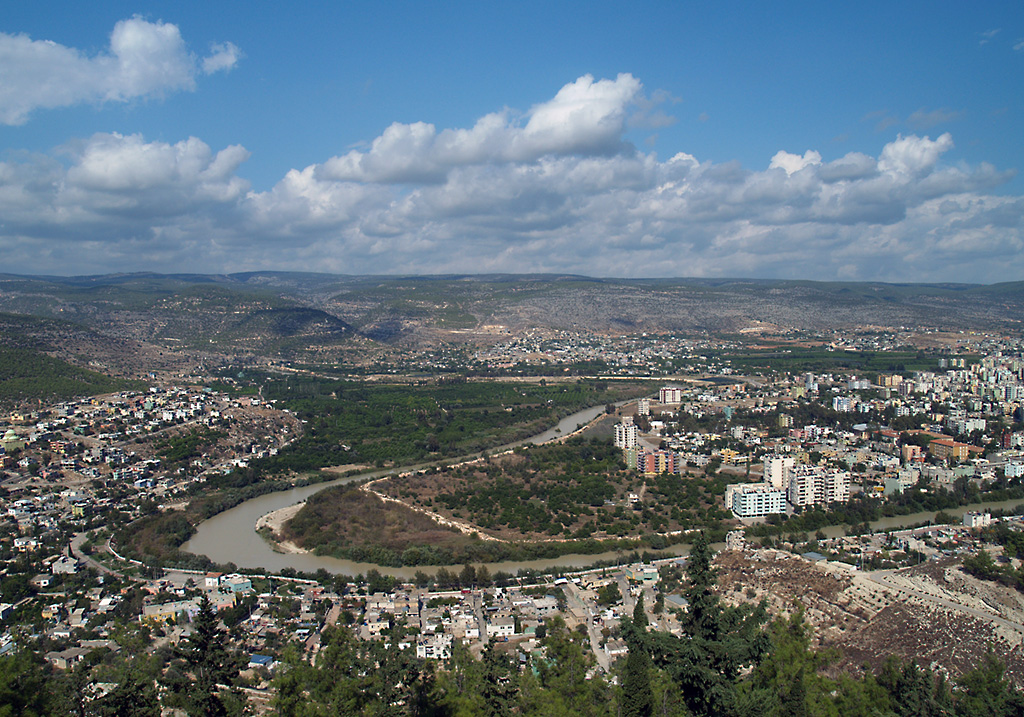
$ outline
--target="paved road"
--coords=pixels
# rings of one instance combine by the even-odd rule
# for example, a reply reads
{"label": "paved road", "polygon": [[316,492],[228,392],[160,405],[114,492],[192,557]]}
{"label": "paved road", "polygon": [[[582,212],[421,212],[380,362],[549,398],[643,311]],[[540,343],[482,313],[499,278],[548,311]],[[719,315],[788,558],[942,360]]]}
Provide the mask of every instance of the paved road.
{"label": "paved road", "polygon": [[600,644],[602,637],[596,626],[591,610],[579,595],[579,588],[570,582],[564,591],[567,596],[567,607],[574,612],[585,617],[588,635],[592,650],[599,665],[607,675],[610,671],[610,658]]}
{"label": "paved road", "polygon": [[111,569],[100,563],[88,555],[81,551],[81,547],[88,537],[87,533],[76,533],[70,541],[70,550],[73,556],[84,562],[89,566],[104,574],[112,575],[119,578],[122,577],[121,573]]}
{"label": "paved road", "polygon": [[620,573],[617,579],[619,589],[623,602],[623,614],[631,617],[635,608],[635,600],[631,594],[627,578],[624,573]]}
{"label": "paved road", "polygon": [[905,593],[943,607],[973,616],[983,621],[997,624],[1020,633],[1024,633],[1024,626],[1002,618],[991,612],[971,608],[958,603],[912,589],[891,580],[892,571],[874,571],[864,573],[865,577],[880,585]]}

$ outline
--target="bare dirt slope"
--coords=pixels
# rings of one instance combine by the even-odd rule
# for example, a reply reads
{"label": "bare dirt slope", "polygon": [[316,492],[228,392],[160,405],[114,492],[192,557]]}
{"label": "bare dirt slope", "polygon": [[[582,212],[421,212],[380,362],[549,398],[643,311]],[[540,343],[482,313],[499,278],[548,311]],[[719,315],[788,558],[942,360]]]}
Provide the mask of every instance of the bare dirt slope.
{"label": "bare dirt slope", "polygon": [[719,555],[720,585],[727,600],[733,603],[766,600],[773,614],[789,614],[802,603],[807,621],[814,626],[815,647],[835,649],[836,657],[830,668],[832,672],[854,672],[881,667],[889,655],[911,659],[955,677],[978,665],[990,646],[1007,665],[1007,676],[1020,688],[1024,683],[1024,596],[1009,588],[975,579],[963,573],[953,559],[902,570],[860,574],[823,563],[812,563],[797,556],[773,551],[726,552]]}

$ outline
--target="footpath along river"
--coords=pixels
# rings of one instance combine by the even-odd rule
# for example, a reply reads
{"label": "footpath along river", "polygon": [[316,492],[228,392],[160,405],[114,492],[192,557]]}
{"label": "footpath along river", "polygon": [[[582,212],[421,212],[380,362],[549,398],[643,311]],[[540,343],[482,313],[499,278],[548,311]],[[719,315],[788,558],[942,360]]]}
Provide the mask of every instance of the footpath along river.
{"label": "footpath along river", "polygon": [[[422,566],[394,568],[306,553],[279,553],[255,531],[256,522],[264,515],[304,501],[310,496],[326,488],[368,478],[408,471],[410,466],[398,469],[379,470],[256,497],[200,523],[193,537],[182,545],[182,550],[206,556],[220,564],[233,563],[242,568],[261,568],[274,572],[289,568],[305,572],[315,572],[322,567],[331,573],[351,575],[364,574],[371,569],[403,579],[411,579],[417,570],[432,574],[439,566]],[[503,571],[514,574],[520,569],[542,570],[554,567],[581,568],[598,561],[616,560],[622,552],[607,552],[593,555],[570,554],[550,559],[488,563],[487,568],[492,572]],[[524,444],[541,444],[557,439],[592,421],[604,412],[604,405],[583,410],[561,420],[556,427],[525,440],[490,451],[491,453]],[[935,512],[923,512],[902,516],[884,518],[871,524],[874,530],[892,530],[933,520]],[[1022,499],[999,502],[984,502],[944,511],[958,517],[965,512],[992,509],[1008,510],[1022,504]],[[845,533],[842,525],[823,529],[827,537],[838,537]],[[680,555],[688,554],[689,544],[671,546],[668,552]]]}

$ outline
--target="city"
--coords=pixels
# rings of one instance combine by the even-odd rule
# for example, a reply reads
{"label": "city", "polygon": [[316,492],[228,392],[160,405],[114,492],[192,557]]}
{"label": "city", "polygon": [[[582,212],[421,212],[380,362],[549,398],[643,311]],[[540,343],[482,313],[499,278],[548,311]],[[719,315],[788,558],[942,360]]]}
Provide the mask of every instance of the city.
{"label": "city", "polygon": [[169,3],[6,3],[0,33],[0,717],[331,717],[1007,717],[1024,715],[1024,96],[1024,16],[1018,3],[663,3]]}
{"label": "city", "polygon": [[[1024,366],[1020,341],[974,341],[989,354],[933,353],[933,370],[871,375],[838,372],[744,375],[728,364],[657,384],[643,397],[607,407],[578,430],[552,439],[567,446],[589,435],[614,443],[629,482],[594,509],[614,518],[585,531],[564,530],[574,540],[633,535],[615,528],[614,517],[645,516],[640,529],[656,533],[667,552],[649,551],[650,535],[594,568],[491,570],[483,564],[392,573],[382,566],[353,576],[321,569],[316,574],[225,566],[208,569],[156,563],[125,556],[120,526],[183,510],[204,486],[287,449],[306,429],[295,413],[221,378],[208,377],[207,386],[166,384],[10,413],[1,443],[4,476],[1,506],[9,531],[1,541],[4,563],[1,653],[33,649],[59,672],[119,654],[125,627],[139,635],[153,656],[189,642],[197,616],[210,609],[225,627],[240,670],[233,689],[253,710],[269,709],[279,694],[275,674],[298,657],[315,663],[327,628],[346,625],[354,638],[446,665],[465,648],[478,659],[489,649],[523,660],[543,659],[550,626],[584,636],[591,674],[614,677],[629,651],[621,623],[634,624],[639,603],[651,630],[682,634],[687,608],[686,554],[673,558],[671,547],[700,530],[725,537],[717,560],[722,600],[737,607],[764,602],[783,615],[792,613],[792,581],[800,580],[802,609],[815,612],[816,645],[850,644],[850,623],[863,623],[859,640],[866,640],[892,609],[938,611],[965,631],[958,639],[976,651],[997,639],[1011,680],[1021,680],[1015,649],[1024,642],[1024,601],[991,591],[1021,567],[1013,535],[1024,535],[1024,518],[1002,505],[1024,499],[1024,430],[1020,419]],[[661,481],[704,483],[714,477],[717,520],[689,528],[674,508],[658,523]],[[701,361],[693,346],[640,336],[621,339],[642,355],[684,363]],[[502,535],[435,501],[428,517],[484,540],[502,540]],[[408,473],[361,487],[384,499],[411,506]],[[566,366],[611,356],[591,353],[594,338],[562,338]],[[298,506],[261,522],[272,547],[288,543],[278,533]],[[936,628],[932,636],[937,665],[950,634]],[[483,465],[478,457],[443,467],[454,474]],[[498,462],[539,449],[521,447],[487,456]],[[965,510],[986,501],[997,509]],[[868,523],[889,520],[881,531]],[[949,565],[965,564],[953,577]]]}

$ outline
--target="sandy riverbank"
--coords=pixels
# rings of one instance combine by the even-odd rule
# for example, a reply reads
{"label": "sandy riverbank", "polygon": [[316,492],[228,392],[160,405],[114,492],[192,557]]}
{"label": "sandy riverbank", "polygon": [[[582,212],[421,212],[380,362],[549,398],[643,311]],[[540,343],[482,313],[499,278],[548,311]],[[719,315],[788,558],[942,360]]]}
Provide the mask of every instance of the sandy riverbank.
{"label": "sandy riverbank", "polygon": [[344,465],[331,466],[319,468],[321,473],[343,476],[351,472],[371,470],[372,466],[365,464],[342,464]]}
{"label": "sandy riverbank", "polygon": [[274,538],[269,541],[277,553],[300,554],[309,552],[293,542],[279,539],[280,534],[286,522],[296,515],[303,506],[305,502],[300,502],[266,514],[257,519],[254,528],[257,532],[264,528],[269,528]]}

